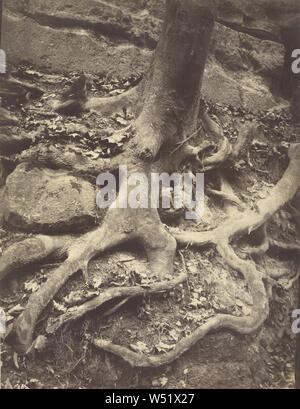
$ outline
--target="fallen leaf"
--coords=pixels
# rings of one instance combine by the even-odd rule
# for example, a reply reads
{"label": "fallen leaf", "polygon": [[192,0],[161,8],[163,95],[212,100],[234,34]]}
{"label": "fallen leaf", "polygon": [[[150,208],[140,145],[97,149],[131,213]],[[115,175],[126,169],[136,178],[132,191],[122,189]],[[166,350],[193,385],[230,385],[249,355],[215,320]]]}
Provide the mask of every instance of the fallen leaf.
{"label": "fallen leaf", "polygon": [[34,293],[38,290],[40,286],[39,285],[35,280],[30,280],[32,281],[27,282],[24,287],[26,291],[32,291],[30,292]]}
{"label": "fallen leaf", "polygon": [[67,312],[67,308],[64,306],[54,301],[53,300],[53,305],[56,311],[60,312],[61,313],[65,313]]}
{"label": "fallen leaf", "polygon": [[169,345],[162,342],[160,342],[160,343],[156,345],[156,348],[158,352],[166,352],[172,350],[174,347],[174,345]]}
{"label": "fallen leaf", "polygon": [[102,282],[103,282],[102,277],[94,277],[92,281],[92,284],[93,288],[98,289],[100,286],[101,288]]}
{"label": "fallen leaf", "polygon": [[33,344],[33,349],[34,349],[39,352],[43,351],[45,348],[47,344],[47,337],[41,335],[37,337]]}
{"label": "fallen leaf", "polygon": [[14,316],[19,314],[23,312],[24,311],[24,307],[23,307],[19,304],[15,306],[8,311],[8,315],[10,315]]}
{"label": "fallen leaf", "polygon": [[140,353],[149,353],[150,351],[147,345],[144,343],[140,341],[139,341],[135,344],[131,344],[130,346],[133,351]]}
{"label": "fallen leaf", "polygon": [[159,379],[160,383],[160,384],[162,387],[166,386],[169,381],[170,380],[166,377],[163,377]]}

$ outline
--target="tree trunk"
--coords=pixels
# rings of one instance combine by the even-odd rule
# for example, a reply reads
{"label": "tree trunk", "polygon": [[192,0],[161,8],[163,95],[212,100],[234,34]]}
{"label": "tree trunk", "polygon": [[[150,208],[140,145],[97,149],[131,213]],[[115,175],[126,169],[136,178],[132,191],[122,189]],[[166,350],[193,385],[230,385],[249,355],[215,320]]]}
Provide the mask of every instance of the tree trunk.
{"label": "tree trunk", "polygon": [[211,9],[211,2],[186,0],[168,0],[166,14],[160,39],[156,50],[154,59],[144,83],[141,99],[142,103],[141,113],[136,122],[136,126],[139,139],[137,147],[140,155],[151,160],[155,158],[163,143],[169,143],[173,145],[181,138],[192,133],[196,130],[199,111],[200,95],[203,75],[207,58],[210,40],[214,25],[214,16]]}

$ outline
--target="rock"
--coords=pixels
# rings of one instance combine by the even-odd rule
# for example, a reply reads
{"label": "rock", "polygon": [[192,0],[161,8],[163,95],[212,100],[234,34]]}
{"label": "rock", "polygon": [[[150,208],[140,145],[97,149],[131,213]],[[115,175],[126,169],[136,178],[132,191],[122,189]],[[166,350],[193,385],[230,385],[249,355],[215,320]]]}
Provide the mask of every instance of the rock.
{"label": "rock", "polygon": [[203,93],[205,97],[215,102],[226,104],[230,104],[248,109],[254,111],[258,109],[264,110],[273,107],[277,102],[270,88],[278,88],[280,83],[279,78],[284,61],[284,47],[280,44],[270,41],[263,41],[246,34],[242,34],[221,25],[217,24],[212,39],[210,49],[210,57],[206,69],[203,85]]}
{"label": "rock", "polygon": [[235,78],[215,63],[209,63],[206,68],[202,91],[204,98],[215,103],[225,104],[229,104],[233,106],[241,107],[253,111],[262,110],[266,110],[272,107],[277,103],[272,93],[260,77],[253,76],[249,73],[244,76],[240,75],[239,78]]}
{"label": "rock", "polygon": [[98,33],[99,31],[107,35],[111,35],[128,39],[140,45],[145,45],[151,48],[155,48],[159,33],[160,21],[148,13],[141,14],[139,10],[130,10],[122,4],[117,6],[104,1],[89,0],[71,3],[69,0],[50,0],[46,2],[42,0],[29,0],[26,11],[26,15],[39,22],[59,27],[70,26],[88,28]]}
{"label": "rock", "polygon": [[[30,0],[22,3],[13,1],[7,5],[6,15],[4,19],[4,45],[10,61],[19,62],[27,61],[38,67],[50,69],[57,72],[68,71],[85,71],[89,73],[124,77],[143,74],[149,67],[153,49],[159,36],[161,22],[165,8],[163,0],[112,0],[110,3],[98,0],[87,0],[83,2],[70,2],[66,0]],[[284,60],[284,49],[281,44],[271,41],[264,41],[236,31],[217,23],[211,44],[209,62],[203,84],[203,95],[213,102],[236,105],[250,110],[271,108],[278,103],[271,92],[277,90]],[[273,20],[278,32],[282,29],[277,20],[277,14],[263,5],[257,0],[250,4],[242,0],[219,2],[220,16],[229,23],[243,21],[243,16],[261,18],[262,10],[266,13],[266,19]],[[284,19],[288,19],[288,15],[293,8],[294,0],[289,0],[284,8]],[[277,11],[280,2],[276,0]],[[275,38],[273,35],[265,38]]]}
{"label": "rock", "polygon": [[283,29],[294,27],[299,27],[300,23],[300,15],[299,0],[253,0],[250,2],[247,0],[220,0],[217,2],[218,8],[218,16],[219,20],[226,24],[228,24],[238,30],[243,31],[261,38],[279,41],[281,40],[281,33]]}
{"label": "rock", "polygon": [[269,80],[281,70],[284,62],[284,48],[281,44],[271,41],[261,40],[246,34],[242,34],[234,30],[228,28],[220,24],[216,24],[210,47],[210,55],[215,57],[217,61],[223,68],[234,72],[238,72],[248,75],[249,71],[254,74],[259,72],[259,76],[263,75],[268,77]]}
{"label": "rock", "polygon": [[88,228],[93,225],[95,218],[95,194],[93,186],[89,183],[83,180],[71,176],[64,172],[60,172],[47,169],[31,168],[25,164],[21,164],[16,169],[7,179],[5,191],[4,210],[4,216],[5,222],[14,227],[32,232],[52,233],[57,232],[72,232]]}
{"label": "rock", "polygon": [[28,62],[36,67],[57,72],[84,71],[90,73],[101,75],[109,74],[113,76],[124,77],[128,77],[133,74],[139,75],[145,71],[149,65],[152,52],[127,42],[116,43],[106,37],[102,37],[98,40],[88,30],[67,28],[62,29],[45,26],[39,24],[27,17],[20,17],[6,14],[3,18],[3,29],[5,33],[3,40],[3,47],[6,51],[8,59],[16,63]]}

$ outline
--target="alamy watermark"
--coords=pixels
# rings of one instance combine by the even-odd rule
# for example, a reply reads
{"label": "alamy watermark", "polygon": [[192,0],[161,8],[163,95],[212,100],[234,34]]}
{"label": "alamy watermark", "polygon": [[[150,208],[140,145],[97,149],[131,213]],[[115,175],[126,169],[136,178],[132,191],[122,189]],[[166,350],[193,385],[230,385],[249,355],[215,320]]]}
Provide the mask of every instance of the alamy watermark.
{"label": "alamy watermark", "polygon": [[295,74],[299,74],[300,72],[300,49],[294,49],[292,53],[292,58],[295,59],[292,64],[292,72]]}
{"label": "alamy watermark", "polygon": [[300,334],[300,309],[297,309],[292,312],[292,317],[294,321],[293,320],[292,327],[292,332],[296,335]]}
{"label": "alamy watermark", "polygon": [[100,189],[97,195],[97,206],[101,209],[114,208],[127,209],[125,208],[140,209],[144,209],[148,208],[157,209],[173,209],[178,210],[183,208],[186,210],[185,214],[186,220],[197,220],[203,215],[204,209],[204,173],[191,174],[191,172],[182,174],[174,173],[170,175],[166,173],[152,173],[148,174],[137,172],[133,173],[128,171],[127,166],[120,166],[118,176],[112,173],[108,172],[100,174],[97,178],[97,185]]}

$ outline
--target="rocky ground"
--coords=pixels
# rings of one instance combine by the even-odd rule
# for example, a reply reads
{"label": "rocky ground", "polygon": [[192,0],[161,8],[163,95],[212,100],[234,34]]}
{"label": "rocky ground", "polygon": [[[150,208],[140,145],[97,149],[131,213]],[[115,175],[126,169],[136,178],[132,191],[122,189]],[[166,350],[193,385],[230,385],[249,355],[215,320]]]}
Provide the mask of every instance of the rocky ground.
{"label": "rocky ground", "polygon": [[[249,337],[223,332],[209,335],[173,364],[154,370],[134,370],[114,356],[95,350],[87,337],[97,335],[140,352],[158,354],[171,350],[177,342],[210,317],[220,312],[239,316],[249,314],[252,301],[240,276],[228,268],[214,250],[197,251],[185,248],[176,256],[176,271],[187,269],[189,276],[188,282],[169,292],[149,297],[130,300],[117,312],[109,305],[60,330],[52,337],[45,332],[47,321],[93,297],[108,287],[150,283],[158,279],[148,275],[143,255],[138,249],[127,247],[93,261],[89,267],[92,285],[88,288],[79,275],[71,279],[41,317],[37,332],[41,337],[27,358],[18,357],[7,345],[3,349],[3,381],[6,388],[138,388],[143,387],[186,388],[294,388],[294,338],[291,332],[291,311],[296,308],[294,277],[297,273],[296,260],[285,259],[278,254],[268,254],[256,258],[260,271],[290,272],[287,279],[281,279],[273,290],[270,317],[261,330]],[[8,55],[13,57],[12,75],[44,88],[45,94],[41,99],[27,105],[3,101],[19,118],[20,124],[15,133],[23,132],[32,137],[32,144],[65,146],[71,144],[85,155],[93,157],[110,157],[121,151],[126,140],[113,139],[113,131],[127,127],[133,117],[131,112],[111,112],[107,117],[88,112],[79,117],[62,117],[49,111],[49,103],[82,69],[90,75],[89,93],[99,96],[114,96],[130,89],[140,81],[148,65],[159,34],[161,7],[157,2],[129,1],[100,2],[96,1],[79,2],[55,1],[43,2],[32,0],[25,2],[10,1],[5,19]],[[287,165],[286,147],[293,142],[299,142],[299,128],[292,123],[285,101],[279,97],[279,82],[283,59],[283,48],[279,43],[257,39],[217,24],[203,86],[203,96],[209,106],[211,114],[218,116],[229,139],[233,144],[239,141],[243,127],[256,121],[259,125],[259,132],[253,136],[231,173],[234,188],[242,202],[253,207],[259,198],[265,197],[281,176]],[[22,164],[16,167],[13,156],[6,187],[0,189],[2,227],[0,233],[0,251],[34,233],[54,234],[83,232],[96,225],[100,216],[95,206],[95,181],[88,178],[77,178],[60,169],[48,169]],[[30,294],[36,291],[55,267],[51,263],[25,269],[7,280],[0,290],[0,306],[7,312],[9,324],[22,311]],[[293,241],[296,231],[288,208],[284,208],[270,223],[268,229],[271,237]],[[218,226],[225,217],[216,198],[207,196],[205,215],[198,225],[188,224],[190,230],[208,230]],[[206,182],[208,188],[214,181],[208,176]],[[242,250],[237,248],[242,258]]]}

